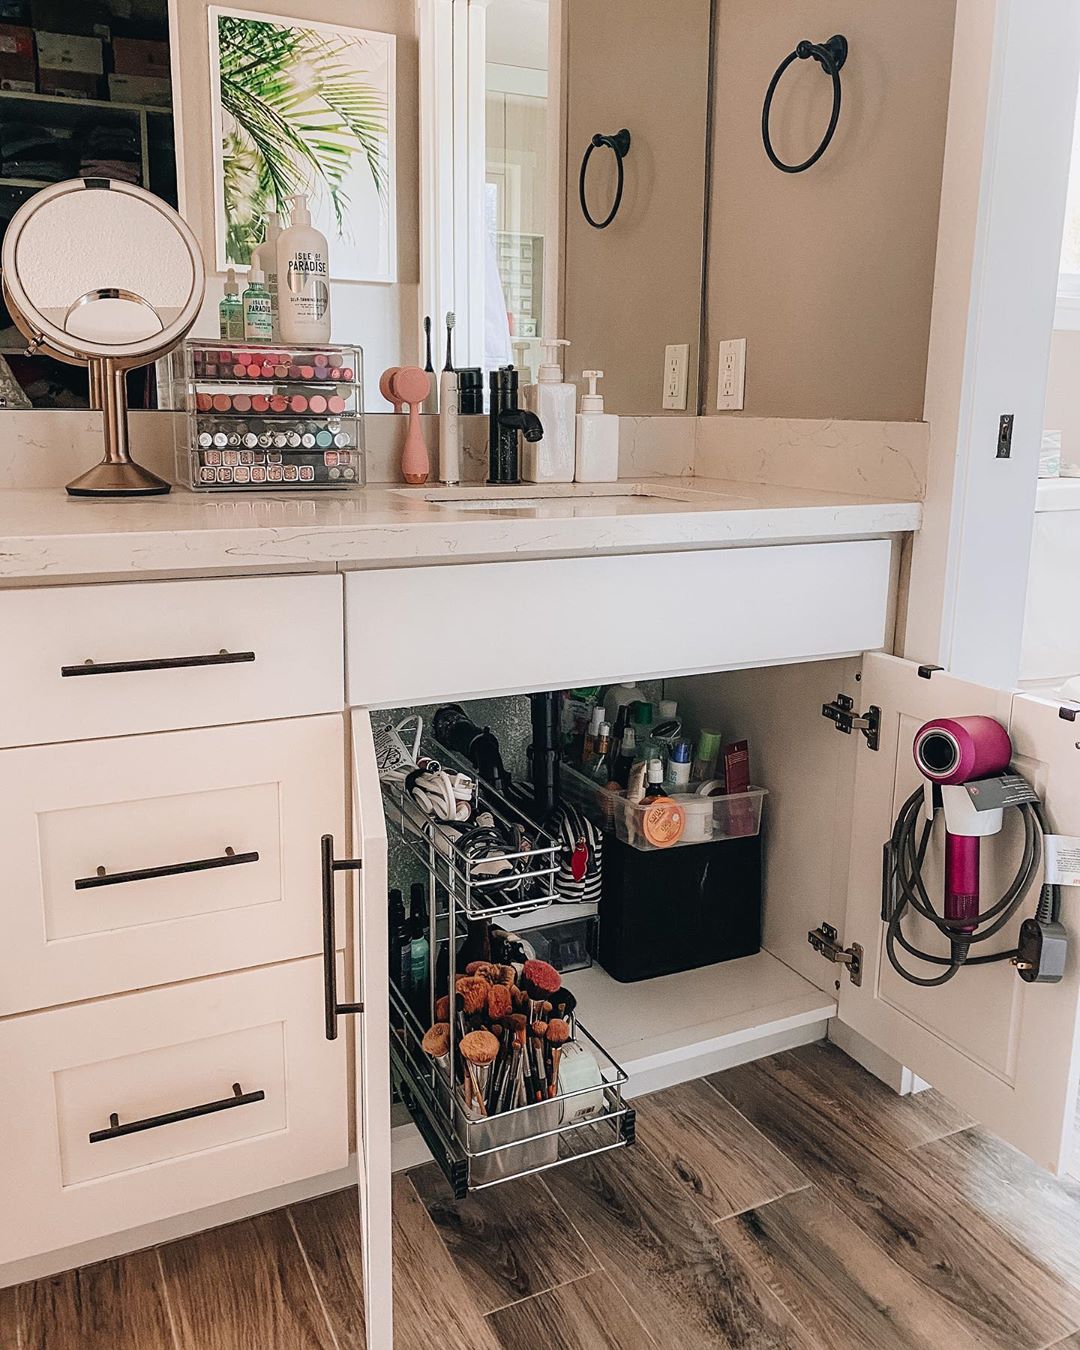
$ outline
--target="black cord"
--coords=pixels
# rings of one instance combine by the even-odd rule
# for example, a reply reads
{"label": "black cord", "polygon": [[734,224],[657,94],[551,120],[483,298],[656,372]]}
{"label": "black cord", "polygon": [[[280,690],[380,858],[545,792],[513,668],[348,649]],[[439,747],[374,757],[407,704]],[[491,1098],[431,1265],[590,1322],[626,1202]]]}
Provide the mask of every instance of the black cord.
{"label": "black cord", "polygon": [[[841,91],[840,70],[846,59],[848,42],[842,36],[835,36],[825,44],[815,44],[805,39],[780,63],[768,87],[762,110],[762,137],[767,156],[774,166],[785,173],[794,174],[806,171],[820,159],[830,144],[838,123],[841,107]],[[770,120],[773,97],[782,76],[795,60],[816,59],[832,80],[833,100],[831,117],[825,134],[815,151],[802,163],[791,165],[781,160],[773,148],[770,131]]]}
{"label": "black cord", "polygon": [[[628,130],[623,129],[614,135],[594,134],[584,154],[579,175],[579,201],[584,218],[594,229],[606,229],[614,220],[620,208],[624,189],[624,169],[623,160],[629,150],[631,137]],[[586,180],[589,161],[594,150],[604,146],[609,147],[615,155],[617,170],[617,184],[613,203],[607,216],[601,221],[596,220],[592,215],[587,203],[586,190]]]}
{"label": "black cord", "polygon": [[[950,919],[937,912],[923,882],[922,869],[935,822],[927,820],[916,845],[917,821],[923,807],[924,793],[921,787],[908,798],[898,815],[890,842],[887,878],[889,893],[886,908],[886,952],[892,967],[908,982],[923,987],[937,987],[953,979],[961,968],[1010,960],[1016,955],[1016,948],[983,956],[970,956],[970,949],[999,933],[1012,920],[1034,883],[1041,867],[1044,835],[1050,831],[1042,803],[1025,803],[1020,806],[1025,826],[1024,852],[1015,876],[999,901],[987,910],[966,918]],[[950,957],[944,957],[923,951],[905,938],[900,925],[909,906],[936,927],[949,941]],[[1038,918],[1058,920],[1060,912],[1060,894],[1057,887],[1044,886],[1036,913]],[[947,968],[938,976],[919,977],[904,967],[896,951],[897,946],[922,962]]]}

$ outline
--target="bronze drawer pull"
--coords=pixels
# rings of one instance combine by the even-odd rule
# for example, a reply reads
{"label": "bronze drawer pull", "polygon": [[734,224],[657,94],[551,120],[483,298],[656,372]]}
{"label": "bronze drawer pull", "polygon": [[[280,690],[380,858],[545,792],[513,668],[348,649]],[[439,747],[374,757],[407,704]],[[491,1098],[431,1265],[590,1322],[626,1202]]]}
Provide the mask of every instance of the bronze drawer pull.
{"label": "bronze drawer pull", "polygon": [[70,677],[137,672],[235,664],[255,662],[255,651],[231,652],[223,650],[217,653],[169,658],[159,658],[136,661],[97,663],[89,659],[82,664],[61,666],[61,677]]}
{"label": "bronze drawer pull", "polygon": [[217,869],[259,861],[260,854],[256,851],[236,854],[231,848],[227,848],[225,855],[173,864],[108,874],[103,867],[98,867],[96,875],[75,879],[74,890],[97,888],[183,874]]}
{"label": "bronze drawer pull", "polygon": [[89,1133],[89,1143],[95,1143],[136,1133],[190,1119],[265,1100],[265,1092],[261,1090],[244,1093],[239,1083],[234,1083],[232,1087],[234,1096],[122,1124],[116,1112],[110,1113],[110,1127]]}

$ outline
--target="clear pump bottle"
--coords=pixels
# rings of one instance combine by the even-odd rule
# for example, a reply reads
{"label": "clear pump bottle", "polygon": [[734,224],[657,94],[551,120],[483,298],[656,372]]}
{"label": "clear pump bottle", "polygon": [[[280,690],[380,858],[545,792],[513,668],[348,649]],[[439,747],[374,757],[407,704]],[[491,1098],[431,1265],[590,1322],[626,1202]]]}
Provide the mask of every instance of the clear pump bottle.
{"label": "clear pump bottle", "polygon": [[227,272],[223,297],[219,304],[219,332],[221,340],[232,341],[241,341],[245,338],[243,308],[235,269],[230,267]]}
{"label": "clear pump bottle", "polygon": [[573,482],[575,471],[576,428],[575,424],[576,386],[564,381],[559,358],[559,349],[570,345],[566,339],[541,339],[543,361],[539,368],[537,382],[526,386],[522,396],[523,405],[538,416],[543,428],[543,437],[535,443],[526,443],[523,452],[523,480],[534,483]]}

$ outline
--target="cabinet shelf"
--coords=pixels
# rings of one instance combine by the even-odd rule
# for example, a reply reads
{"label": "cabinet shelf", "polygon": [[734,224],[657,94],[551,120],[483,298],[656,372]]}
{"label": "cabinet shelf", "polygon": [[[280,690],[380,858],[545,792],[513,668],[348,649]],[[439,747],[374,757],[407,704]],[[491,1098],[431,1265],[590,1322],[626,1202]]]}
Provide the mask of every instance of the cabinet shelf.
{"label": "cabinet shelf", "polygon": [[145,115],[172,118],[172,108],[153,105],[94,99],[77,99],[26,91],[0,90],[0,110],[5,106],[26,105],[28,112],[40,111],[43,106],[99,114],[102,110],[130,115]]}

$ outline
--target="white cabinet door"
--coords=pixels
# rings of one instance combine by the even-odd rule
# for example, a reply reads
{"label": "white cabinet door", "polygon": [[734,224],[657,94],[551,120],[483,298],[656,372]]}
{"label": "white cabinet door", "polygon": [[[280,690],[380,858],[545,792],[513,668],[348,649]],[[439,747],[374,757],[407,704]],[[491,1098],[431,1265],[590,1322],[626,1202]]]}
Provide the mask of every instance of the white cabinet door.
{"label": "white cabinet door", "polygon": [[[859,696],[863,709],[876,704],[881,710],[880,749],[858,748],[853,814],[853,839],[844,942],[864,949],[861,985],[842,977],[839,1019],[943,1092],[961,1109],[1045,1167],[1060,1172],[1069,1160],[1077,1087],[1077,1019],[1080,984],[1076,949],[1070,953],[1064,979],[1055,984],[1025,984],[1010,961],[963,969],[947,984],[927,989],[907,982],[893,969],[886,953],[882,917],[882,850],[901,805],[923,781],[913,759],[914,735],[925,721],[942,716],[989,714],[1011,730],[1015,766],[1041,793],[1056,833],[1080,835],[1080,755],[1076,725],[1059,718],[1057,706],[964,682],[937,671],[924,678],[916,665],[890,657],[872,654],[865,659]],[[1021,845],[1020,812],[1007,810],[1003,835],[984,842],[982,850],[982,910],[1002,895],[1019,864]],[[947,954],[947,945],[928,920],[904,918],[904,931],[922,950]],[[938,825],[924,871],[930,896],[940,905],[942,890],[942,827]],[[984,953],[1013,949],[1021,919],[1032,915],[1039,893],[1034,888],[1014,921],[980,950]],[[923,977],[940,973],[939,969],[905,956],[907,967]],[[1063,891],[1064,922],[1069,929],[1071,891]]]}
{"label": "white cabinet door", "polygon": [[357,877],[350,941],[355,995],[364,1005],[363,1015],[353,1018],[359,1204],[362,1228],[367,1350],[392,1350],[392,1275],[388,927],[387,889],[388,885],[387,835],[369,713],[360,710],[352,712],[354,847],[362,865]]}

